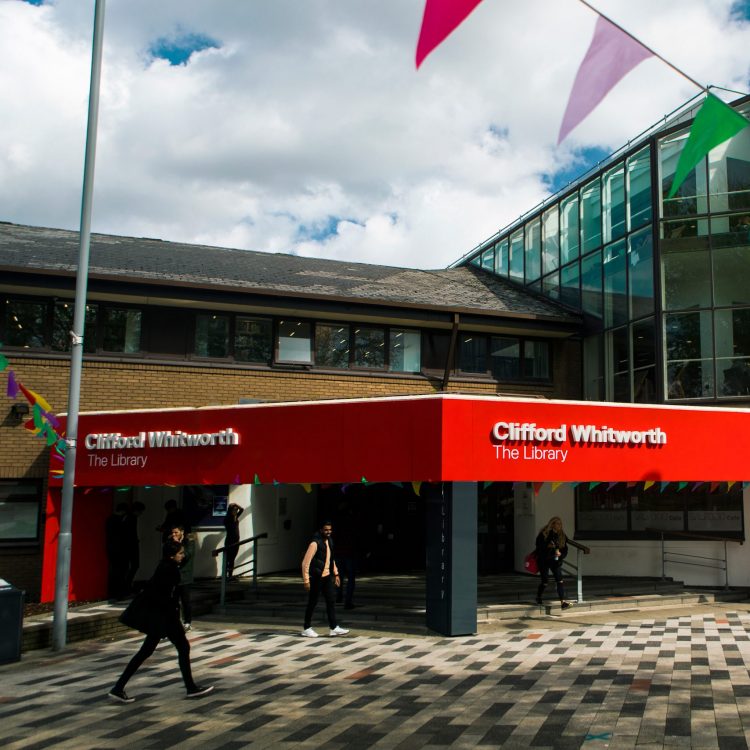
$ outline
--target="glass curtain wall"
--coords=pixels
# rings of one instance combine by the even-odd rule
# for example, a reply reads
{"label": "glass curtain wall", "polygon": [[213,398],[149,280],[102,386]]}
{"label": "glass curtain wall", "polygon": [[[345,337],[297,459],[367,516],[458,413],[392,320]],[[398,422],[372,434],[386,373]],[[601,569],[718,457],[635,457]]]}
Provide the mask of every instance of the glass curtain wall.
{"label": "glass curtain wall", "polygon": [[[651,147],[647,145],[609,166],[601,174],[538,213],[512,232],[493,243],[494,271],[584,313],[588,332],[584,345],[584,377],[586,398],[649,403],[657,400],[655,356],[654,251],[653,247]],[[486,248],[471,260],[488,268],[490,261]],[[466,346],[465,367],[470,370],[472,357]]]}
{"label": "glass curtain wall", "polygon": [[[714,149],[694,167],[673,198],[668,197],[677,163],[688,136],[687,128],[659,140],[660,232],[663,318],[662,324],[665,358],[663,365],[667,398],[671,400],[741,398],[750,396],[750,288],[745,280],[750,264],[750,129],[746,128],[733,138]],[[738,110],[746,117],[750,116],[750,105]]]}

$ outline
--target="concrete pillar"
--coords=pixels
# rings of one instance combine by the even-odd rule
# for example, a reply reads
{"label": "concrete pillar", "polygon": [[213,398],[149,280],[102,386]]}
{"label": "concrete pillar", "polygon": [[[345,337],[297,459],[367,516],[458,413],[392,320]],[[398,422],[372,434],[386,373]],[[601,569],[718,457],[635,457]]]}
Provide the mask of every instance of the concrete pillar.
{"label": "concrete pillar", "polygon": [[477,532],[478,485],[474,482],[448,482],[437,485],[428,485],[425,491],[427,524],[426,599],[426,623],[429,628],[443,635],[450,636],[473,634],[477,629]]}

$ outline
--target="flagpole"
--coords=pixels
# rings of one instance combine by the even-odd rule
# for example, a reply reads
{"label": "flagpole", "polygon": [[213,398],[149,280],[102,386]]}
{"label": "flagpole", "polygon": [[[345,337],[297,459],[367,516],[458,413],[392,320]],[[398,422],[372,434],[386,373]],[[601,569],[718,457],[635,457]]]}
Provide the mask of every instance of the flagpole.
{"label": "flagpole", "polygon": [[658,53],[606,15],[597,9],[586,0],[579,0],[582,4],[586,6],[595,13],[603,18],[648,51],[655,57],[659,59],[674,71],[694,85],[708,94],[708,87],[698,82]]}
{"label": "flagpole", "polygon": [[71,335],[70,377],[65,441],[67,446],[65,456],[58,542],[52,639],[52,648],[56,651],[62,650],[66,644],[70,567],[72,540],[72,518],[80,393],[90,245],[90,233],[96,148],[105,0],[95,0],[88,116],[84,168],[78,261],[74,313]]}

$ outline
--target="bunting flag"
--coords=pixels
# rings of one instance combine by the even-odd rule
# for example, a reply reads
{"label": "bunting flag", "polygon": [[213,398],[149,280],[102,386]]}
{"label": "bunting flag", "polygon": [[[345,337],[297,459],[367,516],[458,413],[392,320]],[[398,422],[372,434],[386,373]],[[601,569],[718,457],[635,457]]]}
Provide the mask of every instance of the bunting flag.
{"label": "bunting flag", "polygon": [[532,484],[535,496],[538,495],[544,483],[545,482],[533,482]]}
{"label": "bunting flag", "polygon": [[743,491],[747,489],[750,485],[750,482],[743,481],[742,483]]}
{"label": "bunting flag", "polygon": [[693,484],[691,491],[694,492],[700,487],[706,483],[704,481],[700,481]]}
{"label": "bunting flag", "polygon": [[348,483],[344,483],[346,484],[342,484],[340,489],[342,493],[345,493],[346,489],[351,485]]}
{"label": "bunting flag", "polygon": [[683,489],[688,486],[688,482],[679,482],[678,485],[678,491]]}
{"label": "bunting flag", "polygon": [[627,482],[626,485],[628,488],[632,488],[636,487],[638,483],[636,482]]}
{"label": "bunting flag", "polygon": [[552,492],[554,493],[558,488],[564,484],[564,482],[552,482]]}
{"label": "bunting flag", "polygon": [[8,375],[7,388],[6,393],[9,398],[15,399],[19,391],[18,383],[17,382],[14,371],[12,369],[8,371]]}
{"label": "bunting flag", "polygon": [[312,485],[309,483],[302,483],[301,487],[302,486],[305,490],[309,495],[312,491]]}
{"label": "bunting flag", "polygon": [[241,483],[240,477],[239,474],[236,474],[232,482],[232,485],[240,485]]}
{"label": "bunting flag", "polygon": [[736,484],[736,481],[730,481],[728,482],[727,483],[727,491],[730,491],[732,487]]}
{"label": "bunting flag", "polygon": [[644,490],[647,490],[655,484],[655,481],[651,480],[649,480],[644,482]]}
{"label": "bunting flag", "polygon": [[412,483],[411,481],[412,488],[416,496],[420,496],[421,487],[422,483],[421,481],[413,481]]}
{"label": "bunting flag", "polygon": [[609,491],[619,483],[617,482],[609,482],[607,487],[607,491]]}
{"label": "bunting flag", "polygon": [[254,485],[260,485],[262,484],[257,473],[254,475],[254,479],[253,481]]}
{"label": "bunting flag", "polygon": [[485,490],[489,487],[495,482],[491,481],[484,481],[483,484],[483,489],[485,489]]}
{"label": "bunting flag", "polygon": [[709,93],[706,97],[692,124],[687,141],[681,151],[668,198],[674,197],[685,179],[700,161],[705,156],[714,148],[734,136],[750,124],[748,120],[715,96]]}
{"label": "bunting flag", "polygon": [[660,492],[662,493],[666,490],[670,483],[671,482],[661,482],[660,485]]}
{"label": "bunting flag", "polygon": [[425,58],[457,28],[482,0],[426,0],[425,7],[416,52],[416,64],[417,70]]}
{"label": "bunting flag", "polygon": [[589,485],[589,490],[592,490],[601,484],[603,483],[597,481],[595,482],[590,482]]}
{"label": "bunting flag", "polygon": [[32,406],[37,405],[46,412],[52,412],[52,407],[45,399],[35,392],[27,388],[20,382],[18,382],[18,387],[28,401]]}
{"label": "bunting flag", "polygon": [[713,493],[719,487],[721,483],[719,482],[711,482],[709,492]]}
{"label": "bunting flag", "polygon": [[0,353],[0,372],[4,371],[5,369],[9,367],[9,361],[6,356]]}
{"label": "bunting flag", "polygon": [[576,126],[588,116],[622,78],[642,61],[654,55],[647,48],[599,14],[596,24],[592,41],[577,73],[568,102],[558,136],[558,146]]}
{"label": "bunting flag", "polygon": [[367,483],[368,485],[368,481],[365,476],[362,476],[361,479],[361,483],[366,485]]}
{"label": "bunting flag", "polygon": [[272,484],[274,487],[279,486],[280,483],[277,480],[273,479],[272,482]]}

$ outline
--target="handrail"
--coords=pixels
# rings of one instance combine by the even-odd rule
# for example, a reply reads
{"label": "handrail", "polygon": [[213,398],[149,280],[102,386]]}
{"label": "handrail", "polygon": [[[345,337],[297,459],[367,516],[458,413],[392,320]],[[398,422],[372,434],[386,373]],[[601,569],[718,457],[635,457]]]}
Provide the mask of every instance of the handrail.
{"label": "handrail", "polygon": [[656,533],[682,537],[688,539],[725,542],[732,542],[741,544],[745,544],[743,540],[734,538],[709,535],[704,535],[681,531],[650,528],[645,528],[646,532]]}
{"label": "handrail", "polygon": [[[728,561],[727,546],[729,542],[743,544],[743,540],[725,537],[697,534],[689,532],[650,528],[644,529],[648,532],[659,534],[661,539],[662,569],[662,580],[666,580],[666,562],[672,562],[678,564],[712,568],[724,571],[725,579],[724,589],[729,589],[728,576]],[[722,543],[724,550],[723,559],[719,557],[710,557],[680,552],[668,552],[665,547],[666,536],[672,536],[695,541],[709,541]],[[710,562],[695,562],[691,560],[704,560]]]}
{"label": "handrail", "polygon": [[218,548],[212,552],[212,556],[215,557],[222,553],[220,599],[219,606],[223,609],[225,605],[226,595],[227,567],[226,550],[235,548],[249,543],[253,544],[252,562],[253,580],[253,584],[256,595],[258,594],[257,579],[257,549],[258,539],[268,538],[268,533],[264,532],[252,537]]}
{"label": "handrail", "polygon": [[563,567],[567,566],[569,571],[576,574],[577,584],[577,602],[583,603],[583,567],[581,557],[581,552],[585,555],[590,554],[590,548],[573,540],[568,537],[567,544],[577,550],[576,561],[575,565],[563,559]]}
{"label": "handrail", "polygon": [[247,543],[255,541],[262,538],[268,538],[268,532],[264,532],[260,534],[225,546],[217,549],[212,552],[212,556],[216,557],[219,554],[227,549],[240,546]]}
{"label": "handrail", "polygon": [[590,554],[591,550],[590,548],[575,541],[571,539],[567,539],[567,543],[572,546],[579,550],[583,551],[584,554]]}

